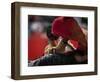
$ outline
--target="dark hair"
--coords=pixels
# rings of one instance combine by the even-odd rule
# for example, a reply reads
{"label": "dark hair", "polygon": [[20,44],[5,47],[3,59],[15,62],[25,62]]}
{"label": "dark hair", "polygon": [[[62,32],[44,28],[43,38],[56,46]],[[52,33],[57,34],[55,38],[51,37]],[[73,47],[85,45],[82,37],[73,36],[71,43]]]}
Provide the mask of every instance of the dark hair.
{"label": "dark hair", "polygon": [[50,24],[47,28],[47,36],[49,39],[50,40],[57,40],[58,38],[58,36],[53,35],[51,31],[51,26]]}

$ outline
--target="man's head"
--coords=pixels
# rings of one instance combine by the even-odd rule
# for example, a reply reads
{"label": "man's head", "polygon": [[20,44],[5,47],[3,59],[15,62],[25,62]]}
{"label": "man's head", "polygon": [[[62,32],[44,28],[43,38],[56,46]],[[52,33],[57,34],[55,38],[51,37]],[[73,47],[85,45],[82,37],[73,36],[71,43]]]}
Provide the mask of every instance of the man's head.
{"label": "man's head", "polygon": [[64,39],[66,39],[66,41],[70,40],[74,40],[78,42],[80,46],[80,50],[82,46],[82,50],[84,48],[86,48],[87,44],[87,40],[85,39],[85,35],[82,30],[77,21],[72,17],[59,17],[55,19],[52,24],[52,33],[57,36],[62,37]]}

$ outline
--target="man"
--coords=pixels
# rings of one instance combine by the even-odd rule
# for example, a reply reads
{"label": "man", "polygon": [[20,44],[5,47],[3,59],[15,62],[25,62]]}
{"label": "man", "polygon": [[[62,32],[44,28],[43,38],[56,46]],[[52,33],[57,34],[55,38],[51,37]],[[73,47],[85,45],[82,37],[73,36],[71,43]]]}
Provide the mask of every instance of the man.
{"label": "man", "polygon": [[39,59],[38,59],[35,61],[34,61],[33,65],[41,65],[39,66],[46,65],[61,65],[76,64],[86,64],[87,62],[87,39],[85,33],[84,34],[85,30],[83,29],[81,29],[81,28],[77,22],[73,17],[59,17],[55,19],[52,24],[52,28],[50,30],[49,28],[49,33],[47,33],[47,35],[49,39],[49,44],[46,48],[45,53],[48,54],[44,56]]}

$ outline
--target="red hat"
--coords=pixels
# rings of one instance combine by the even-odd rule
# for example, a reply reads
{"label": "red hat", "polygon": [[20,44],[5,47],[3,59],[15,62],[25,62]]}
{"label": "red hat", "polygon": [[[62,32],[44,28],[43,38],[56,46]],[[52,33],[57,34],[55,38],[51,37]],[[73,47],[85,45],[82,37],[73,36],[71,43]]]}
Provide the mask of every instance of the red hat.
{"label": "red hat", "polygon": [[[85,36],[82,31],[76,20],[72,17],[59,17],[55,19],[52,24],[52,33],[57,36],[59,36],[67,40],[74,40],[79,42],[80,44],[80,46],[81,44],[83,48],[84,43],[85,41],[85,45],[87,41],[86,42]],[[86,45],[84,46],[86,47]]]}

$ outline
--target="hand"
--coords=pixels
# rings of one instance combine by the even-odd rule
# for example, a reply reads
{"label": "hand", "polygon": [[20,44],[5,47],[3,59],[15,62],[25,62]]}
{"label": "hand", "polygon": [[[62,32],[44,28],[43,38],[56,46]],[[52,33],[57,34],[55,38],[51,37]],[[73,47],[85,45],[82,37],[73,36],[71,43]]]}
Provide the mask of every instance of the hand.
{"label": "hand", "polygon": [[56,49],[56,47],[49,45],[47,45],[44,52],[45,52],[45,54],[55,53],[54,49],[55,51]]}

